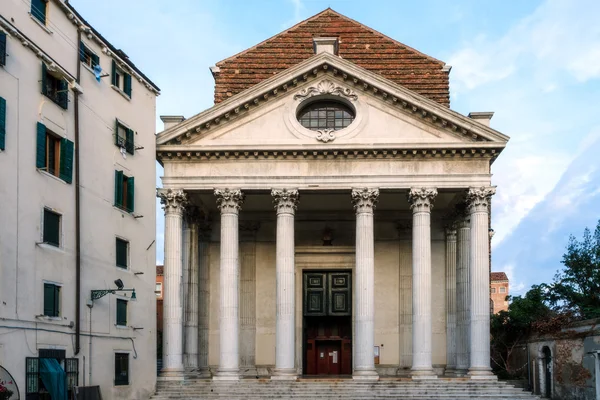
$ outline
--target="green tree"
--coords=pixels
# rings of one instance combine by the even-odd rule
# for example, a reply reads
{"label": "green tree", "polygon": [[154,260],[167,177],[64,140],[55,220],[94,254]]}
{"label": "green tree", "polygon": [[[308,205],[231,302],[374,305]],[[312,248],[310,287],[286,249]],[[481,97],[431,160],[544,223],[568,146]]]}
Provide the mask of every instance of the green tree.
{"label": "green tree", "polygon": [[576,318],[587,319],[600,317],[600,219],[593,234],[586,228],[580,242],[574,236],[570,236],[567,248],[562,260],[564,268],[555,275],[553,284],[544,285],[547,299],[557,312],[566,313],[572,313]]}
{"label": "green tree", "polygon": [[513,369],[517,366],[511,364],[511,358],[514,352],[531,333],[533,324],[538,321],[549,319],[554,313],[546,303],[546,299],[543,286],[535,285],[523,296],[506,296],[510,303],[507,311],[501,311],[497,314],[491,315],[491,338],[492,360],[498,373],[504,371],[509,376],[514,376],[520,371]]}

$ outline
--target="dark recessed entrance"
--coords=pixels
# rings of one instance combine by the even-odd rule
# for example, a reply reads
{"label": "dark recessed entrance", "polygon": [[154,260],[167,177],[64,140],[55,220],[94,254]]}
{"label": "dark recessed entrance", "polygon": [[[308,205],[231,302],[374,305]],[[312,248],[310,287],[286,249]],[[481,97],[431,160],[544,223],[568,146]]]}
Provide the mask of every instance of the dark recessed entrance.
{"label": "dark recessed entrance", "polygon": [[304,271],[303,276],[303,347],[304,351],[303,360],[303,374],[308,375],[343,375],[352,373],[352,335],[351,314],[352,310],[351,293],[351,271],[343,270],[341,271]]}

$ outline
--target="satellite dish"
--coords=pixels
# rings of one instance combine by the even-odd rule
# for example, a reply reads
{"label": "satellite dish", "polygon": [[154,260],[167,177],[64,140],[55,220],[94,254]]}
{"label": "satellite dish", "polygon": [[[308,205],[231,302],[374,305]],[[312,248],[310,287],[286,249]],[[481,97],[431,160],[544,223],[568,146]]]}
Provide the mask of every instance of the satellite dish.
{"label": "satellite dish", "polygon": [[101,72],[102,74],[102,70],[100,66],[101,65],[96,64],[93,69],[95,76],[97,81],[100,82],[102,77]]}

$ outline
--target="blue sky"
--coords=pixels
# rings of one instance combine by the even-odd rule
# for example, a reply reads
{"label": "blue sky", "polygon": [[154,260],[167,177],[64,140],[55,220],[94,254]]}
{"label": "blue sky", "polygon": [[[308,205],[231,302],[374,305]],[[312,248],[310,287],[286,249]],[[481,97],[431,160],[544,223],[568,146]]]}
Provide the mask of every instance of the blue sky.
{"label": "blue sky", "polygon": [[[213,105],[213,80],[208,68],[217,62],[249,47],[328,7],[451,65],[451,108],[464,114],[473,111],[495,111],[491,126],[512,137],[508,147],[493,166],[493,183],[499,186],[494,201],[492,225],[496,232],[494,239],[494,270],[505,270],[511,279],[513,292],[521,292],[532,284],[550,281],[559,266],[569,233],[580,236],[585,226],[593,227],[600,216],[600,204],[590,204],[583,215],[571,216],[577,211],[580,188],[600,186],[594,173],[600,166],[580,159],[591,156],[585,150],[600,143],[599,97],[600,93],[600,2],[594,0],[500,1],[429,1],[279,0],[230,1],[164,0],[70,0],[88,21],[117,47],[122,49],[163,91],[157,102],[157,115],[180,114],[189,117]],[[544,258],[520,248],[518,259],[509,257],[523,241],[517,236],[528,229],[533,238],[555,231]],[[157,261],[162,261],[162,212],[158,209]],[[571,167],[569,176],[564,176],[570,165],[587,166],[585,174]],[[555,217],[568,209],[569,221]],[[162,123],[157,119],[157,130],[162,130]]]}

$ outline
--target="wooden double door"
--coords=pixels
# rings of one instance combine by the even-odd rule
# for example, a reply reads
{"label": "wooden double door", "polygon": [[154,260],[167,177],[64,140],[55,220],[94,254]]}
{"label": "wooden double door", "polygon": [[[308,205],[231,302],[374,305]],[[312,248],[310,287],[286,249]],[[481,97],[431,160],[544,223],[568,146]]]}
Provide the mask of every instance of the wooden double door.
{"label": "wooden double door", "polygon": [[348,375],[352,373],[352,338],[351,315],[352,306],[351,299],[351,271],[309,271],[304,273],[303,280],[303,302],[304,364],[303,373],[307,375]]}

